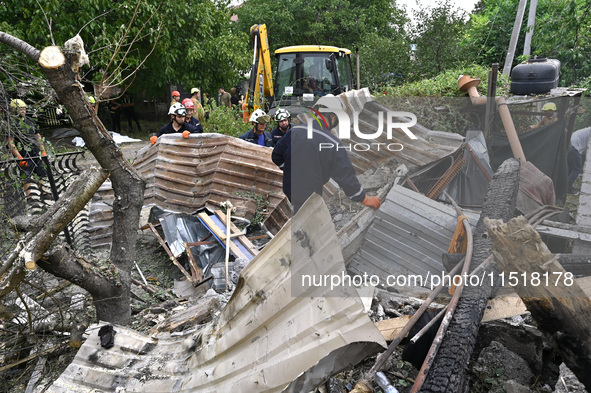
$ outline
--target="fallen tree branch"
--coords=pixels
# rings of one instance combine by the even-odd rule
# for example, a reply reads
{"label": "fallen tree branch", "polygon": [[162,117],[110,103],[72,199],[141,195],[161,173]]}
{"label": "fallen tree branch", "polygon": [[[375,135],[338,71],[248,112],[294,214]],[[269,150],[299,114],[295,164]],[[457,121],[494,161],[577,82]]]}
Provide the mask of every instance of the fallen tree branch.
{"label": "fallen tree branch", "polygon": [[[17,286],[24,276],[23,266],[34,270],[37,262],[58,236],[61,231],[65,228],[92,197],[96,191],[108,176],[108,171],[93,169],[88,169],[81,174],[68,188],[61,198],[42,215],[32,221],[29,217],[16,217],[13,221],[16,228],[28,230],[28,232],[9,256],[0,269],[0,299]],[[28,220],[32,222],[27,224]]]}

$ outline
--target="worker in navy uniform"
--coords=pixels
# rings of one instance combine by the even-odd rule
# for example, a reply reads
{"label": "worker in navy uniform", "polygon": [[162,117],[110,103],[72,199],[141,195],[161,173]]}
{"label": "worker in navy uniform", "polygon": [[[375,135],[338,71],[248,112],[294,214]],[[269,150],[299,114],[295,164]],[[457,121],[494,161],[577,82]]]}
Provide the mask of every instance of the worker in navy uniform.
{"label": "worker in navy uniform", "polygon": [[190,124],[185,122],[185,118],[187,114],[187,110],[182,104],[177,102],[170,107],[168,112],[171,117],[171,121],[165,125],[160,128],[159,132],[155,135],[151,136],[150,140],[152,145],[154,145],[158,137],[165,134],[171,134],[178,133],[182,134],[183,138],[188,138],[191,133],[197,133],[197,128]]}
{"label": "worker in navy uniform", "polygon": [[256,109],[252,114],[249,121],[253,124],[253,129],[243,134],[239,138],[249,142],[263,146],[272,147],[273,145],[272,139],[270,133],[266,131],[267,124],[270,122],[270,117],[264,111],[260,109]]}
{"label": "worker in navy uniform", "polygon": [[290,113],[285,109],[279,108],[275,114],[274,118],[277,123],[277,127],[276,127],[271,131],[271,135],[273,143],[274,147],[280,139],[288,132],[291,127],[290,121],[291,117]]}
{"label": "worker in navy uniform", "polygon": [[[322,196],[323,187],[331,178],[335,180],[349,198],[354,201],[378,210],[381,202],[377,196],[367,196],[355,174],[355,170],[340,140],[330,133],[330,129],[338,125],[338,118],[336,114],[329,112],[322,112],[328,123],[320,125],[317,121],[312,122],[312,136],[308,139],[308,127],[305,121],[300,125],[292,127],[274,148],[272,155],[272,161],[283,170],[283,190],[297,212],[304,203],[314,192]],[[344,109],[341,100],[330,94],[318,100],[315,108],[335,108],[335,105],[340,105],[340,109]]]}

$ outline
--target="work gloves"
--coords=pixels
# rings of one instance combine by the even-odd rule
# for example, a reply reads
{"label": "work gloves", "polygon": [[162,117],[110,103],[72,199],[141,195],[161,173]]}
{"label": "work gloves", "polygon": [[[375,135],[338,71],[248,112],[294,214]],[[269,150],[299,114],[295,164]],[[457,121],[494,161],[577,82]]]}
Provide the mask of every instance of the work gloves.
{"label": "work gloves", "polygon": [[155,144],[158,137],[155,135],[151,136],[150,139],[151,145],[154,145]]}
{"label": "work gloves", "polygon": [[189,137],[190,133],[190,131],[186,130],[182,133],[183,138],[187,139]]}
{"label": "work gloves", "polygon": [[24,160],[22,156],[19,156],[17,159],[17,161],[20,167],[25,168],[29,165],[28,164],[26,160]]}
{"label": "work gloves", "polygon": [[380,207],[381,203],[381,201],[379,197],[375,196],[367,196],[367,194],[362,202],[362,204],[366,206],[371,207],[375,210],[376,210]]}

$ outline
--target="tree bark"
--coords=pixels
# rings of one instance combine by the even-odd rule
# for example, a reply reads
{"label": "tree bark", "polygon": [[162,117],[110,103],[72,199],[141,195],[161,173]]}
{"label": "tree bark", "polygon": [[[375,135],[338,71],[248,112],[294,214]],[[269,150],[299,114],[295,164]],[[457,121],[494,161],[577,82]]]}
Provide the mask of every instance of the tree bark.
{"label": "tree bark", "polygon": [[24,276],[23,265],[32,270],[37,262],[59,234],[78,213],[91,198],[108,176],[108,172],[92,169],[86,171],[70,185],[61,198],[41,216],[32,219],[28,217],[16,217],[13,222],[17,230],[24,230],[28,232],[0,268],[0,299],[17,286]]}
{"label": "tree bark", "polygon": [[[54,68],[42,68],[49,82],[64,105],[87,147],[103,168],[109,171],[115,196],[113,208],[113,240],[110,259],[119,272],[118,280],[123,288],[112,306],[108,306],[109,300],[105,300],[103,311],[96,310],[100,320],[127,325],[131,320],[130,297],[131,271],[135,257],[135,251],[140,213],[143,203],[145,182],[128,162],[124,160],[122,154],[90,105],[80,83],[78,74],[73,71],[70,65],[71,61],[77,61],[75,53],[64,53],[65,63]],[[35,61],[39,60],[40,52],[24,42],[4,33],[0,32],[0,41],[22,52]],[[126,307],[121,306],[126,302]]]}
{"label": "tree bark", "polygon": [[493,251],[497,264],[509,279],[514,278],[510,284],[520,296],[536,322],[539,329],[543,332],[555,351],[559,353],[566,364],[574,373],[587,390],[591,392],[591,335],[588,324],[591,319],[591,301],[575,281],[573,275],[568,275],[542,241],[538,233],[532,228],[524,217],[518,217],[505,224],[500,220],[484,220],[493,243]]}

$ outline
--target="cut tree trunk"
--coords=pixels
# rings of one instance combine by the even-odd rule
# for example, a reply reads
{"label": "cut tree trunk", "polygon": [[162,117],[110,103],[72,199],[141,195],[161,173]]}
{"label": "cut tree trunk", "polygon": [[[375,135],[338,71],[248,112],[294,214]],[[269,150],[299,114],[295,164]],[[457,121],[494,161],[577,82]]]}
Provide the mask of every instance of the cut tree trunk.
{"label": "cut tree trunk", "polygon": [[531,226],[524,217],[518,217],[505,224],[500,220],[484,220],[493,243],[493,251],[497,264],[507,277],[513,274],[512,286],[522,299],[540,329],[557,352],[587,390],[591,392],[591,333],[588,328],[591,320],[591,301],[575,281],[573,275],[568,275],[542,241],[539,235]]}
{"label": "cut tree trunk", "polygon": [[[465,287],[443,341],[420,391],[425,392],[465,392],[466,385],[467,367],[474,348],[479,327],[488,300],[492,292],[493,286],[490,280],[484,280],[481,285]],[[509,220],[512,216],[514,211],[518,192],[520,163],[518,159],[509,159],[503,163],[491,181],[481,215],[474,232],[474,251],[472,260],[471,271],[481,264],[490,254],[492,242],[486,235],[486,228],[484,222],[485,217]],[[484,271],[484,276],[488,278],[490,273],[494,277],[498,276],[498,268],[491,262]]]}
{"label": "cut tree trunk", "polygon": [[58,47],[49,47],[41,52],[15,37],[0,32],[0,41],[20,51],[35,61],[41,60],[40,65],[47,78],[60,100],[67,109],[70,116],[86,145],[103,169],[109,170],[115,196],[113,207],[113,231],[110,261],[116,267],[118,280],[122,290],[116,295],[103,301],[97,308],[97,317],[101,320],[125,325],[131,321],[130,295],[131,281],[131,271],[136,252],[137,231],[143,201],[145,182],[131,165],[123,157],[121,152],[90,105],[79,81],[79,75],[72,70],[72,64],[78,64],[79,53],[65,53]]}

